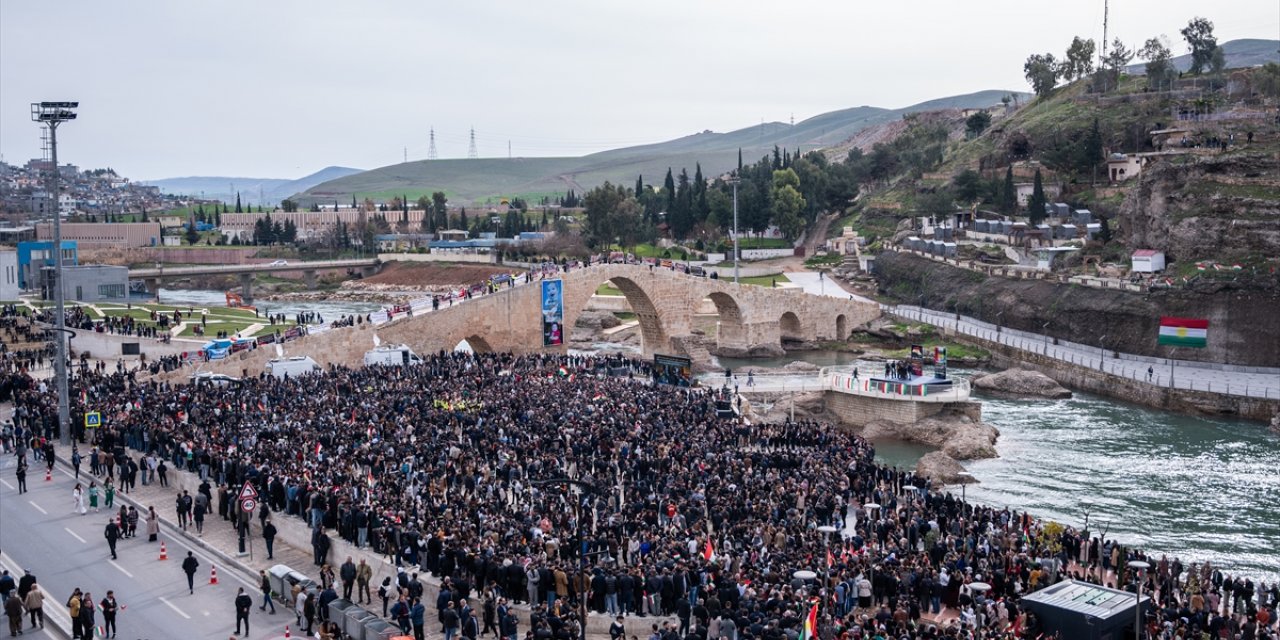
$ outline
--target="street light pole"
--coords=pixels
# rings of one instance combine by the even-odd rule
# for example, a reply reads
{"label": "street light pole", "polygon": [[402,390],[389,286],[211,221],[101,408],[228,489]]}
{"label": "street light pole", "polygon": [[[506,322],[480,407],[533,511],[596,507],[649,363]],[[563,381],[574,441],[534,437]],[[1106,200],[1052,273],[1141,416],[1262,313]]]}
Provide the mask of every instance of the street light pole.
{"label": "street light pole", "polygon": [[33,121],[41,123],[48,129],[50,142],[52,169],[50,180],[50,190],[53,203],[53,231],[55,316],[56,346],[55,383],[58,399],[58,441],[64,445],[71,444],[67,369],[66,364],[68,347],[65,324],[65,305],[63,285],[63,257],[60,223],[59,168],[58,164],[56,132],[58,125],[65,121],[74,120],[77,115],[72,109],[78,108],[78,102],[42,102],[31,104],[31,113]]}
{"label": "street light pole", "polygon": [[739,284],[739,243],[738,220],[738,207],[737,192],[740,180],[736,173],[730,180],[733,191],[733,241],[734,263],[734,283]]}
{"label": "street light pole", "polygon": [[1135,612],[1135,640],[1140,640],[1141,636],[1141,609],[1142,579],[1145,571],[1151,567],[1150,563],[1140,560],[1129,561],[1128,566],[1135,571],[1135,591],[1136,595]]}

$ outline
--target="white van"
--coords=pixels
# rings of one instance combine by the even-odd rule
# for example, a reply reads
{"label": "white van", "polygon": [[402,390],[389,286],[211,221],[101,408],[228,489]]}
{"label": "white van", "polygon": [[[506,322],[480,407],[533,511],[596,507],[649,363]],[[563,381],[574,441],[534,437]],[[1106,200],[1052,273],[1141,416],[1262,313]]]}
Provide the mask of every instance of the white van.
{"label": "white van", "polygon": [[422,359],[418,356],[406,345],[384,345],[367,352],[364,357],[365,366],[378,365],[397,366],[409,364],[422,364]]}
{"label": "white van", "polygon": [[320,367],[311,357],[296,357],[272,359],[267,363],[266,370],[268,374],[278,378],[288,377],[293,378],[319,371]]}

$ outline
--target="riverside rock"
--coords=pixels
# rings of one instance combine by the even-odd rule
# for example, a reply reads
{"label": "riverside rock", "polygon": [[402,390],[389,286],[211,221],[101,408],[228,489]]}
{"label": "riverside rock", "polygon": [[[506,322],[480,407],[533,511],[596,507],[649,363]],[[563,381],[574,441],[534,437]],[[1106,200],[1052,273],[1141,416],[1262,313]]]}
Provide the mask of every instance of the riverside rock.
{"label": "riverside rock", "polygon": [[946,455],[957,460],[992,458],[999,456],[994,447],[1000,433],[996,428],[958,412],[949,411],[912,423],[901,423],[886,421],[872,421],[864,427],[861,435],[869,440],[888,439],[904,440],[940,448]]}
{"label": "riverside rock", "polygon": [[1031,370],[1014,368],[998,373],[983,375],[971,379],[972,386],[995,396],[1019,398],[1064,399],[1073,397],[1071,392],[1044,374]]}
{"label": "riverside rock", "polygon": [[965,470],[957,460],[940,451],[934,451],[923,456],[918,462],[916,468],[916,474],[930,479],[936,482],[948,484],[971,483],[978,482],[971,476],[962,474]]}

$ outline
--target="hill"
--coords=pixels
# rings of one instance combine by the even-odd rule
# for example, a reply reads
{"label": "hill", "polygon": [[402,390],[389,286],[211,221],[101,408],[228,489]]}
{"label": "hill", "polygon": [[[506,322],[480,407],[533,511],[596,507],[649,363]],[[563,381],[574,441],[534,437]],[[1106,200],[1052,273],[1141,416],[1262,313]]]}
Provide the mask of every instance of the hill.
{"label": "hill", "polygon": [[995,105],[1008,91],[990,90],[930,101],[898,109],[863,106],[821,114],[792,125],[775,121],[724,133],[707,131],[659,143],[604,151],[582,157],[438,160],[403,163],[329,181],[296,195],[302,204],[350,199],[353,194],[361,198],[386,199],[402,194],[413,198],[442,190],[453,200],[470,202],[517,195],[529,199],[562,194],[570,188],[581,192],[607,181],[631,185],[639,175],[648,183],[659,183],[669,167],[675,171],[701,164],[704,175],[715,176],[737,166],[739,149],[745,162],[751,162],[767,154],[775,147],[807,150],[839,144],[870,126],[899,119],[905,114],[944,108],[974,108]]}
{"label": "hill", "polygon": [[[1219,45],[1223,50],[1227,68],[1247,68],[1261,65],[1270,62],[1280,63],[1280,40],[1248,39],[1237,39]],[[1185,54],[1175,57],[1170,60],[1179,72],[1186,72],[1191,66],[1191,54]],[[1145,63],[1131,65],[1126,68],[1126,72],[1132,75],[1145,75]]]}
{"label": "hill", "polygon": [[142,181],[143,185],[158,186],[163,193],[182,195],[201,195],[205,198],[233,202],[238,191],[244,204],[274,204],[289,196],[327,181],[358,173],[363,170],[345,167],[331,166],[298,179],[285,179],[234,177],[212,177],[194,176]]}

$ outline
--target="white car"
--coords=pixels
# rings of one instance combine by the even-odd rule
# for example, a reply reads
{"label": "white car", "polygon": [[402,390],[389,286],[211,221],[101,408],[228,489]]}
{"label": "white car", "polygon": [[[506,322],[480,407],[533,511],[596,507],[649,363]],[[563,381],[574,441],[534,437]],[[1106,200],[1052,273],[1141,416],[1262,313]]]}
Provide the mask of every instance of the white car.
{"label": "white car", "polygon": [[287,266],[288,264],[288,260],[276,260],[267,265],[272,267]]}

